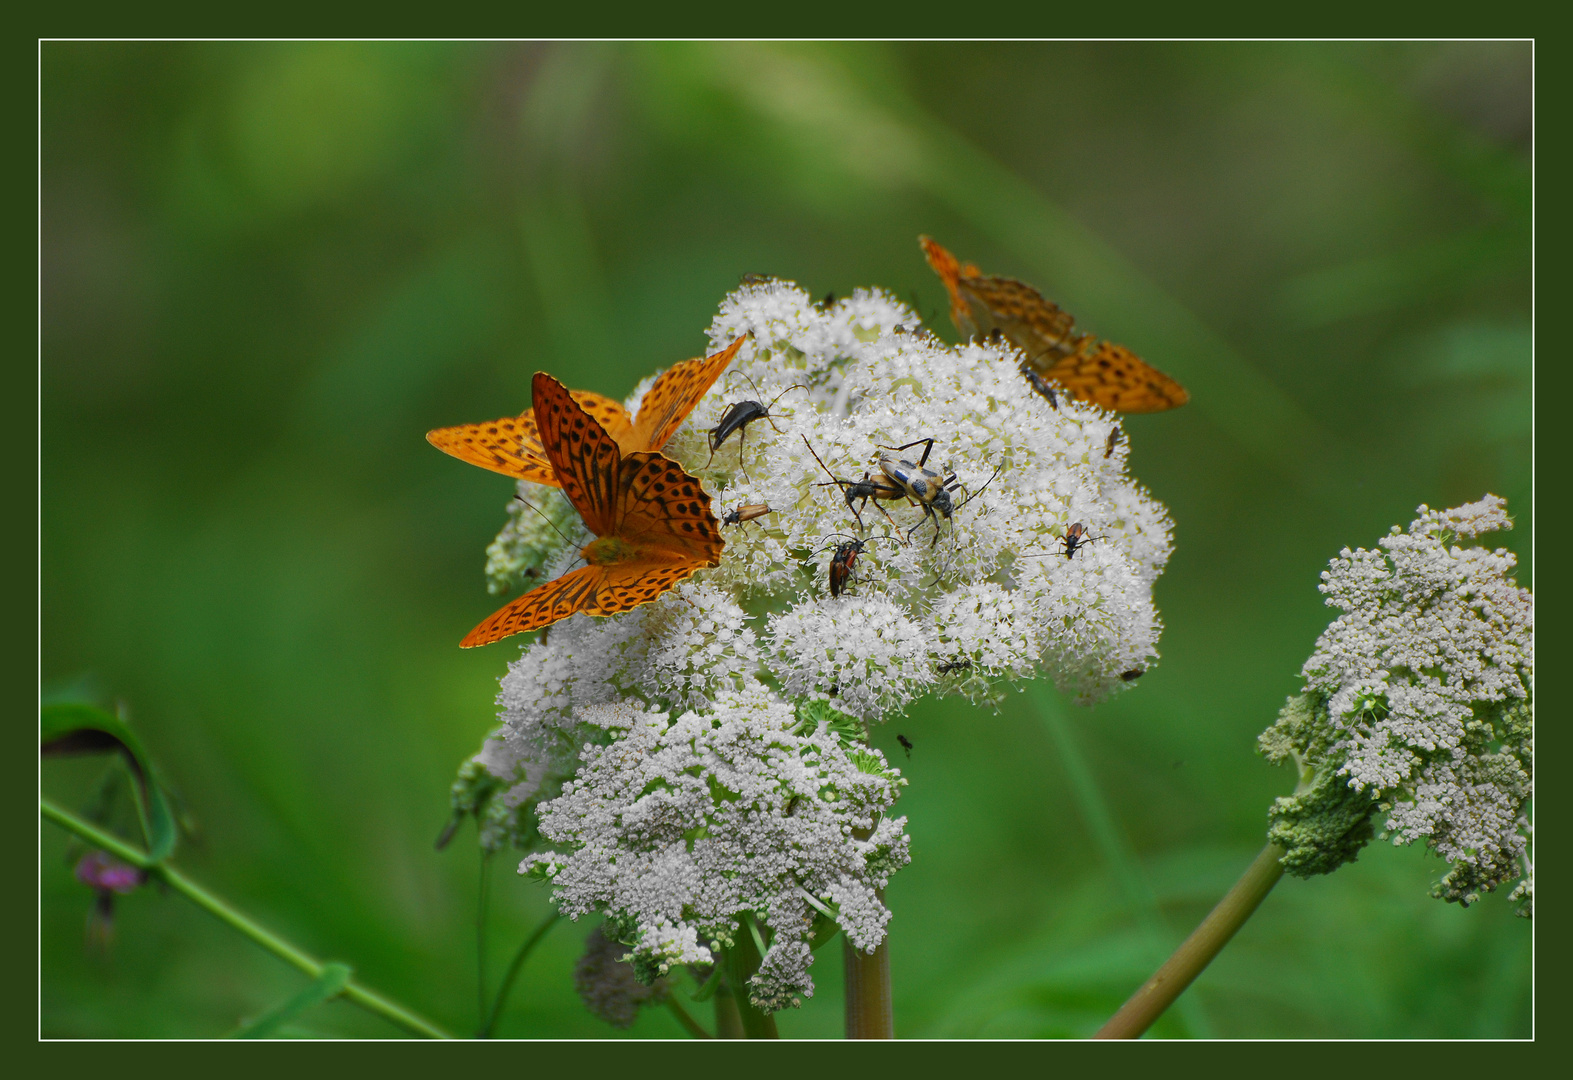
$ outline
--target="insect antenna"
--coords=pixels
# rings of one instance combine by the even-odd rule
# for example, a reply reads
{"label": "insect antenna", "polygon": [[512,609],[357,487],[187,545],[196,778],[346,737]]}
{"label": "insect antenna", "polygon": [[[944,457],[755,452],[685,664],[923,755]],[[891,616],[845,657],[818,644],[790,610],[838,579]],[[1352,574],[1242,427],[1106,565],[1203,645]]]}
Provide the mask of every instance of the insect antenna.
{"label": "insect antenna", "polygon": [[1002,471],[1003,465],[996,467],[988,482],[987,482],[975,493],[969,493],[967,497],[957,508],[958,510],[966,505],[975,498],[979,497],[999,474]]}
{"label": "insect antenna", "polygon": [[[864,544],[869,543],[881,538],[877,537],[871,537],[866,540],[862,540],[849,534],[839,533],[835,533],[821,539],[834,540],[835,537],[843,537],[848,540],[858,544]],[[841,545],[835,543],[829,543],[819,548],[814,550],[813,554],[818,554],[824,551],[833,549]]]}
{"label": "insect antenna", "polygon": [[740,375],[748,381],[750,386],[757,398],[760,394],[757,385],[747,373],[737,368],[728,371],[725,378],[728,380],[734,375]]}
{"label": "insect antenna", "polygon": [[534,512],[553,529],[563,541],[571,546],[573,542],[562,531],[545,513],[522,497],[516,494],[514,499]]}
{"label": "insect antenna", "polygon": [[[801,436],[806,446],[810,451],[821,468],[835,485],[842,486],[850,482],[838,480],[825,465],[805,436]],[[829,486],[827,485],[815,485],[818,486]]]}
{"label": "insect antenna", "polygon": [[[778,400],[788,392],[794,389],[803,389],[811,393],[811,389],[805,384],[794,384],[784,389],[775,396],[766,408],[765,418],[770,422],[770,412]],[[773,429],[775,426],[772,421]]]}

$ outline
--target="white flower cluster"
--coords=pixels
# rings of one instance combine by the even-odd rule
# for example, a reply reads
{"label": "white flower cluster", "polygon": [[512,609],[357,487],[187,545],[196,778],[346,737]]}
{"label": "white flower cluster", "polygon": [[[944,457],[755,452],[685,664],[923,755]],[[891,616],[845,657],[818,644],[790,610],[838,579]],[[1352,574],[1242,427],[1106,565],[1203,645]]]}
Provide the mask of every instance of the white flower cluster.
{"label": "white flower cluster", "polygon": [[572,917],[603,911],[613,913],[639,971],[649,978],[663,976],[675,965],[715,962],[712,950],[750,932],[742,913],[755,913],[771,937],[749,989],[757,1008],[776,1010],[814,993],[809,968],[817,912],[834,917],[855,947],[876,949],[889,916],[876,893],[908,858],[903,818],[885,817],[903,781],[878,753],[850,747],[823,711],[803,715],[761,688],[749,694],[722,692],[708,710],[677,715],[626,704],[607,704],[585,710],[584,721],[608,732],[611,742],[583,746],[583,765],[558,798],[541,806],[540,832],[564,850],[528,856],[520,869],[540,873],[556,886],[558,907]]}
{"label": "white flower cluster", "polygon": [[1454,866],[1438,888],[1438,895],[1467,903],[1501,883],[1521,876],[1526,847],[1524,806],[1532,793],[1533,596],[1511,580],[1516,561],[1510,551],[1455,544],[1456,540],[1511,527],[1503,499],[1489,495],[1481,501],[1442,512],[1422,507],[1406,533],[1395,526],[1376,551],[1344,549],[1322,576],[1327,603],[1343,612],[1325,631],[1303,670],[1308,690],[1324,697],[1335,736],[1329,746],[1350,786],[1380,799],[1395,844],[1423,839]]}
{"label": "white flower cluster", "polygon": [[[902,859],[856,869],[872,847],[905,852],[889,821],[873,814],[860,826],[838,817],[855,807],[803,789],[795,803],[780,794],[811,766],[847,780],[846,761],[865,760],[864,777],[898,776],[865,746],[863,724],[885,719],[930,692],[997,701],[1003,685],[1044,674],[1084,702],[1103,698],[1152,663],[1161,626],[1150,592],[1172,549],[1168,514],[1126,474],[1128,446],[1114,414],[1061,397],[1057,409],[1028,387],[1009,344],[950,347],[922,329],[916,313],[878,290],[820,306],[794,284],[773,280],[745,286],[726,299],[710,330],[712,351],[751,333],[730,367],[663,450],[704,482],[718,519],[740,506],[766,504],[770,512],[724,529],[722,561],[649,604],[607,619],[576,615],[541,634],[502,680],[500,728],[480,758],[505,783],[509,807],[544,798],[578,769],[560,797],[539,806],[542,832],[564,848],[548,857],[565,911],[600,910],[638,926],[635,954],[689,963],[751,911],[773,934],[756,993],[778,1002],[806,985],[805,907],[826,903],[859,947],[875,948],[886,917],[871,885]],[[587,537],[560,492],[521,482],[510,522],[490,551],[493,582],[530,585],[563,572]],[[958,480],[948,518],[898,500],[862,503],[833,481],[880,477],[880,449],[934,439],[927,464]],[[719,792],[669,774],[659,792],[629,771],[658,746],[661,754],[688,756],[699,771],[724,767],[760,799],[746,815]],[[711,453],[706,432],[741,400],[757,400],[771,411]],[[784,735],[804,707],[832,705],[845,722],[829,734]],[[863,541],[839,596],[831,596],[829,573],[838,545]],[[705,847],[684,832],[725,819],[727,832]],[[1067,557],[1066,530],[1075,522],[1092,538]],[[824,829],[823,851],[800,845],[801,829]],[[894,795],[893,780],[878,780],[882,809]],[[627,401],[636,408],[653,375]],[[922,444],[901,453],[916,462]]]}

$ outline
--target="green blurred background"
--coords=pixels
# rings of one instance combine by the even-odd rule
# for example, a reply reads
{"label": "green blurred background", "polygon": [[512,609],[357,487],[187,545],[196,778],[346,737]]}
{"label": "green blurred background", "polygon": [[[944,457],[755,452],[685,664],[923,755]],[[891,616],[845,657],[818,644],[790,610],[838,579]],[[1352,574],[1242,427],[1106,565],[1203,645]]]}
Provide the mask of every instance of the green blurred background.
{"label": "green blurred background", "polygon": [[[483,580],[484,548],[503,520],[510,482],[436,453],[425,430],[522,410],[538,368],[620,398],[643,373],[702,352],[711,314],[744,272],[793,278],[817,295],[877,283],[915,302],[942,337],[955,337],[915,239],[926,232],[989,272],[1020,276],[1189,386],[1191,405],[1130,420],[1134,471],[1174,513],[1177,548],[1156,592],[1166,625],[1161,665],[1114,703],[1088,710],[1014,694],[998,715],[954,701],[924,704],[875,736],[905,770],[914,861],[889,888],[897,1032],[907,1036],[1065,1036],[1091,1033],[1232,882],[1262,844],[1267,804],[1294,782],[1253,752],[1329,616],[1315,588],[1326,559],[1432,507],[1503,494],[1519,526],[1505,541],[1531,570],[1531,47],[1527,44],[961,44],[851,45],[47,44],[42,48],[42,660],[45,689],[121,699],[198,826],[178,862],[247,912],[457,1032],[475,1029],[479,859],[469,827],[445,853],[433,851],[455,768],[491,727],[496,681],[517,645],[460,652],[457,639],[496,605]],[[1426,896],[1443,864],[1418,850],[1373,845],[1354,865],[1315,881],[1287,879],[1156,1033],[1168,1036],[1524,1036],[1530,1033],[1531,927],[1498,895],[1464,911]],[[121,900],[108,954],[83,945],[90,893],[74,881],[62,833],[42,830],[42,1031],[49,1036],[215,1036],[298,990],[305,979],[179,899],[147,889]],[[499,1035],[614,1036],[578,1004],[569,976],[588,926],[561,923],[525,970]],[[548,904],[496,859],[486,961],[491,981]],[[821,952],[814,1000],[778,1018],[785,1036],[840,1033],[840,946]],[[102,761],[47,762],[44,791],[71,806],[89,802]],[[383,1020],[333,1002],[303,1021],[318,1034],[396,1035]],[[668,1013],[652,1010],[630,1034],[682,1037]]]}

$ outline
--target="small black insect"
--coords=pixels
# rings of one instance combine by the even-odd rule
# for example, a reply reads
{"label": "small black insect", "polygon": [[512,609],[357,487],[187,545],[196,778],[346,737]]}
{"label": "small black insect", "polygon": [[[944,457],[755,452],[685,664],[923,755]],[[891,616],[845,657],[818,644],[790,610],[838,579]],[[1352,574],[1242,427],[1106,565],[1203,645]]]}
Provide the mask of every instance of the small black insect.
{"label": "small black insect", "polygon": [[765,419],[778,434],[782,434],[771,418],[770,410],[781,396],[793,389],[808,389],[800,383],[782,390],[767,406],[756,400],[746,400],[734,403],[727,408],[717,426],[708,430],[710,457],[707,461],[707,467],[722,443],[735,431],[739,436],[739,467],[742,468],[743,443],[748,425],[760,419]]}
{"label": "small black insect", "polygon": [[1122,680],[1129,682],[1134,681],[1145,674],[1145,669],[1132,669],[1123,672],[1121,676]]}
{"label": "small black insect", "polygon": [[818,306],[823,309],[827,309],[833,306],[836,301],[836,295],[832,290],[825,294],[824,298],[820,301]]}
{"label": "small black insect", "polygon": [[897,733],[897,740],[904,749],[907,758],[910,758],[913,745],[904,735]]}
{"label": "small black insect", "polygon": [[1121,438],[1121,433],[1119,427],[1111,427],[1106,443],[1105,451],[1103,456],[1106,460],[1111,457]]}
{"label": "small black insect", "polygon": [[974,663],[969,657],[957,660],[948,661],[939,665],[936,672],[942,676],[971,669]]}
{"label": "small black insect", "polygon": [[1058,409],[1056,393],[1052,385],[1034,370],[1023,360],[1019,366],[1019,370],[1033,390],[1048,401],[1052,408]]}

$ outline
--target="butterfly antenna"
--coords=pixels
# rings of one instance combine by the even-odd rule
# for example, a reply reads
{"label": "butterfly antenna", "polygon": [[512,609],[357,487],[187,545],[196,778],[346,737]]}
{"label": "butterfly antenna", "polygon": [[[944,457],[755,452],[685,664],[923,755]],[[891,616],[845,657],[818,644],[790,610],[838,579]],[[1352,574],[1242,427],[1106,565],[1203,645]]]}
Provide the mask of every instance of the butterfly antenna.
{"label": "butterfly antenna", "polygon": [[516,494],[514,499],[532,510],[555,531],[563,541],[571,546],[573,543],[545,513],[520,496]]}

